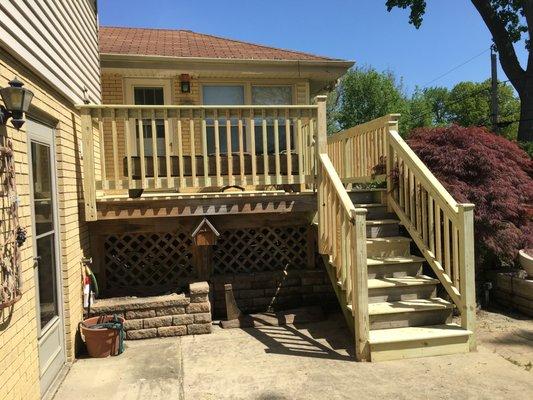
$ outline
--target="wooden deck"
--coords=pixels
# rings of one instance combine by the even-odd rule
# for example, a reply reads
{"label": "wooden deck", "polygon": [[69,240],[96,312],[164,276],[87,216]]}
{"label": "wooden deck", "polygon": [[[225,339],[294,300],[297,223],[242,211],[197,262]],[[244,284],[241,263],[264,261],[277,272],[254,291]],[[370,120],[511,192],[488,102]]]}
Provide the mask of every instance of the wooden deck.
{"label": "wooden deck", "polygon": [[203,217],[224,215],[269,214],[309,213],[316,212],[317,205],[315,192],[310,191],[295,193],[288,193],[280,191],[256,191],[254,192],[210,193],[183,194],[173,193],[159,193],[147,194],[135,199],[128,198],[127,195],[107,196],[98,199],[96,203],[97,215],[97,220],[111,220],[168,217]]}

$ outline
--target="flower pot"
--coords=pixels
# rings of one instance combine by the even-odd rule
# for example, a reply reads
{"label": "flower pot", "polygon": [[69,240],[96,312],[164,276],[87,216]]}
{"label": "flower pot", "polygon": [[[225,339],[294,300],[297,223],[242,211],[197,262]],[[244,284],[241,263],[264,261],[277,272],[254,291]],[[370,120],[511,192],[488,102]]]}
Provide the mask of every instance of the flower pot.
{"label": "flower pot", "polygon": [[[81,335],[85,342],[89,355],[94,358],[104,358],[110,355],[118,355],[120,346],[120,330],[95,326],[95,325],[113,321],[114,316],[110,315],[105,316],[99,316],[86,319],[80,324],[80,329]],[[121,316],[117,319],[123,324],[125,320]]]}
{"label": "flower pot", "polygon": [[528,276],[528,277],[533,278],[533,256],[527,254],[525,250],[520,250],[519,253],[519,261],[520,265],[526,272]]}

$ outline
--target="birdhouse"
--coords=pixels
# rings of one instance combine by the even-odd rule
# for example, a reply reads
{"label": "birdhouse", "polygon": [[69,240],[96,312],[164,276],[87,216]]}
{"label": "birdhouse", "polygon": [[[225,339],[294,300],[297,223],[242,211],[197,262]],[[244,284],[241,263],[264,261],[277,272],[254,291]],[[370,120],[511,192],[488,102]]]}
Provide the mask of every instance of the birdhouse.
{"label": "birdhouse", "polygon": [[196,246],[212,246],[216,244],[216,240],[220,235],[214,226],[205,218],[200,222],[200,223],[194,230],[192,234],[193,241]]}

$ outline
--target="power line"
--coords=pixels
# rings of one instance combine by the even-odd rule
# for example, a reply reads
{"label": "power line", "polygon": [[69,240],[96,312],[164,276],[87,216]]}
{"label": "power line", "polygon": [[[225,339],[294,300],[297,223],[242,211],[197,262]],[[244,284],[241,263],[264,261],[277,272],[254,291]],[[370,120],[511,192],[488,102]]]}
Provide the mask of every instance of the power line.
{"label": "power line", "polygon": [[446,76],[465,65],[489,51],[490,51],[490,47],[478,54],[472,57],[458,65],[454,67],[448,71],[439,76],[423,85],[425,87],[426,87],[432,83]]}

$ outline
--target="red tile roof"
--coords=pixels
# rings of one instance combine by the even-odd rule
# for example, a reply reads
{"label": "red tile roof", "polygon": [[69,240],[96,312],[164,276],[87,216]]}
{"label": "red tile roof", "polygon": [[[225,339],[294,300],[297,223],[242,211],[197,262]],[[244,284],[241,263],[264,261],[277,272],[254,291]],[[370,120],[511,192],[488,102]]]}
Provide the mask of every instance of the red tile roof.
{"label": "red tile roof", "polygon": [[176,30],[112,27],[100,27],[99,36],[100,53],[105,54],[150,55],[176,57],[193,57],[227,59],[281,60],[333,61],[337,59],[318,56],[302,52],[281,49],[203,34],[197,33],[187,30]]}

